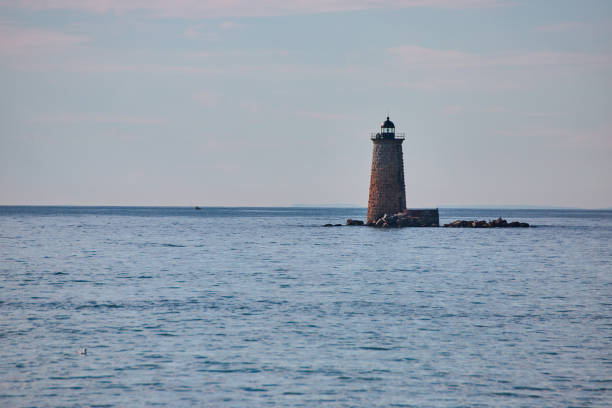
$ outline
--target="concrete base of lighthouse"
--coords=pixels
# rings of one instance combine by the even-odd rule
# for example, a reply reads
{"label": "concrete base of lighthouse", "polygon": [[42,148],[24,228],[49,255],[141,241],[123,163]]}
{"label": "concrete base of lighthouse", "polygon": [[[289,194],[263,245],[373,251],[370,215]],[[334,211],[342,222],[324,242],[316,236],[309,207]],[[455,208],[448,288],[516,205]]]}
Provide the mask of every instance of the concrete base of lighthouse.
{"label": "concrete base of lighthouse", "polygon": [[409,227],[439,227],[439,214],[438,209],[406,209],[396,214],[386,214],[374,221],[370,220],[366,225],[376,227],[386,228]]}

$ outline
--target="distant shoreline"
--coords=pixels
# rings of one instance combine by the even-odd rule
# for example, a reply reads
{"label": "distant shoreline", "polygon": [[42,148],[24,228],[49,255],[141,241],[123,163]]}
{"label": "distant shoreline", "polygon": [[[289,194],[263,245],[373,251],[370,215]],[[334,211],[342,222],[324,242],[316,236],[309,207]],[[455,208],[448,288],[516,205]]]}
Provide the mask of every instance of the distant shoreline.
{"label": "distant shoreline", "polygon": [[[91,208],[158,208],[193,209],[197,206],[179,205],[136,205],[106,204],[93,205],[55,204],[0,204],[0,208],[16,208],[14,207],[31,208]],[[549,206],[503,206],[481,205],[475,205],[471,206],[442,206],[436,207],[442,210],[537,210],[582,211],[612,211],[612,207],[604,208],[591,208],[571,207]],[[199,209],[263,209],[267,208],[280,209],[358,209],[368,210],[366,206],[348,205],[289,205],[269,206],[255,205],[251,206],[247,205],[243,206],[225,205],[199,205]]]}

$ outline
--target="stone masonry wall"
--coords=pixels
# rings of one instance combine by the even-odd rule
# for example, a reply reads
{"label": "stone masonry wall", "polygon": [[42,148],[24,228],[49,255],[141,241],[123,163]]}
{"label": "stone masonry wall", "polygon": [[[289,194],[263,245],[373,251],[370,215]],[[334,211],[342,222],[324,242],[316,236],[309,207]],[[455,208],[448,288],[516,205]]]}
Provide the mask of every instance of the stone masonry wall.
{"label": "stone masonry wall", "polygon": [[372,223],[385,214],[395,214],[406,209],[406,202],[404,176],[402,142],[404,141],[400,139],[377,139],[374,140],[369,198],[368,204],[367,223]]}

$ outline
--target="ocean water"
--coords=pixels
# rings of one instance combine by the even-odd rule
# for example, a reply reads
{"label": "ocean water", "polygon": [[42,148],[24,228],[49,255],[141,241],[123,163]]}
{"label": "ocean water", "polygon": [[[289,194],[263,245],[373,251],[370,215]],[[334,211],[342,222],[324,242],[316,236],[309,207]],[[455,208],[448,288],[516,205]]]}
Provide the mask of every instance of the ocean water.
{"label": "ocean water", "polygon": [[[189,406],[230,407],[290,406],[315,407],[451,407],[612,406],[612,211],[440,209],[441,220],[506,218],[536,225],[528,229],[462,229],[428,228],[382,230],[363,227],[323,228],[322,223],[343,223],[347,217],[365,219],[365,209],[260,208],[202,208],[38,207],[0,207],[0,407],[77,407]],[[86,356],[77,352],[86,346]]]}

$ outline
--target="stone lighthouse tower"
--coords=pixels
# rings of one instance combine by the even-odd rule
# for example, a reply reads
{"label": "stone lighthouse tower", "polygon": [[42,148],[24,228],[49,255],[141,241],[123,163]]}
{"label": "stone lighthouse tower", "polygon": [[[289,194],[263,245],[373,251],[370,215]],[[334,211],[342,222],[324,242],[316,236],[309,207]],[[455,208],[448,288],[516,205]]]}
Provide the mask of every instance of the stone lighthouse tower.
{"label": "stone lighthouse tower", "polygon": [[402,144],[406,135],[402,133],[396,133],[394,124],[388,117],[381,126],[381,133],[371,134],[371,139],[373,143],[373,152],[367,218],[366,223],[371,224],[375,222],[386,214],[391,215],[406,211],[406,200],[404,176]]}

